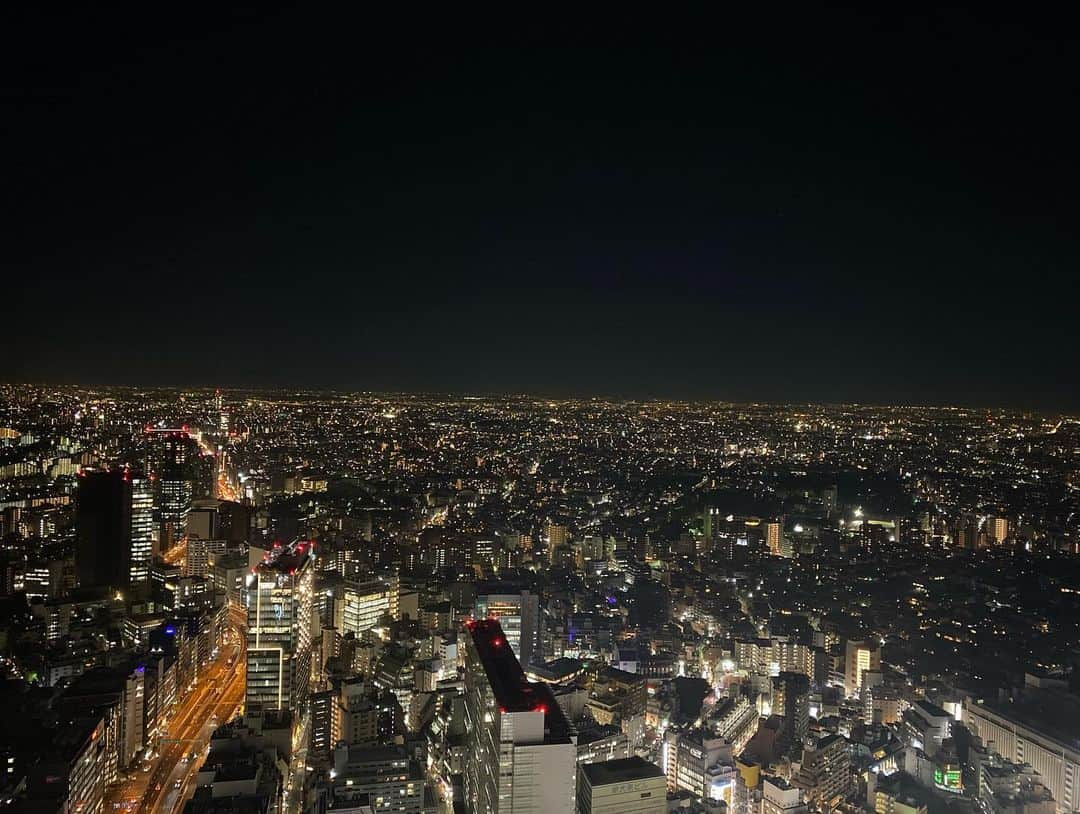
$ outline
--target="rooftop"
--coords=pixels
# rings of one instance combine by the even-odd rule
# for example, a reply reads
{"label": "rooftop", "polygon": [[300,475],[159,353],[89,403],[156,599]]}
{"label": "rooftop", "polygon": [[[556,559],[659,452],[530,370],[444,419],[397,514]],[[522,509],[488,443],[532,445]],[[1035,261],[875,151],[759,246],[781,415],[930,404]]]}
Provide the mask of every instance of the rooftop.
{"label": "rooftop", "polygon": [[547,684],[528,681],[498,621],[493,619],[485,619],[466,623],[501,713],[538,711],[545,714],[545,729],[551,739],[562,739],[569,737],[570,727]]}
{"label": "rooftop", "polygon": [[661,778],[665,776],[660,768],[638,756],[634,757],[584,765],[581,769],[593,787],[602,786],[650,778]]}
{"label": "rooftop", "polygon": [[268,557],[257,568],[291,575],[302,569],[311,559],[314,552],[313,548],[314,544],[309,541],[298,540],[283,549],[276,546],[268,552]]}
{"label": "rooftop", "polygon": [[1055,689],[1035,689],[1028,687],[1017,700],[1000,702],[977,702],[972,706],[985,708],[1014,722],[1027,727],[1074,750],[1080,750],[1080,697]]}

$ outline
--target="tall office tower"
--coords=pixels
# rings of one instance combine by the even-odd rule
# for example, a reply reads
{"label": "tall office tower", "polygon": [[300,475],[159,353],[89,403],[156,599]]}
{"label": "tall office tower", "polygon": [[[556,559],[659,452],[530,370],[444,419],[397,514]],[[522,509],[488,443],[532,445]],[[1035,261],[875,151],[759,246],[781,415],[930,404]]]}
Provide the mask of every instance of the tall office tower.
{"label": "tall office tower", "polygon": [[149,480],[127,468],[107,471],[88,471],[80,474],[76,499],[76,577],[81,586],[111,587],[115,588],[147,583],[153,551],[153,501]]}
{"label": "tall office tower", "polygon": [[789,744],[805,742],[809,730],[809,704],[810,682],[807,676],[799,673],[783,672],[773,679],[773,697],[772,712],[784,717],[782,732]]}
{"label": "tall office tower", "polygon": [[536,653],[539,613],[539,597],[535,594],[512,585],[490,583],[478,586],[474,609],[474,619],[492,618],[499,621],[507,640],[521,664],[530,665]]}
{"label": "tall office tower", "polygon": [[228,408],[225,406],[223,397],[220,391],[215,391],[214,408],[218,416],[218,427],[221,432],[227,434],[230,428],[230,424]]}
{"label": "tall office tower", "polygon": [[845,692],[850,697],[859,696],[862,690],[863,674],[868,671],[880,670],[881,664],[881,649],[879,645],[864,641],[847,641],[845,647]]}
{"label": "tall office tower", "polygon": [[985,529],[991,545],[1001,545],[1007,540],[1010,534],[1010,524],[1008,518],[997,516],[991,516],[986,519]]}
{"label": "tall office tower", "polygon": [[333,689],[310,693],[311,709],[311,731],[308,761],[315,765],[329,764],[332,760],[334,748],[340,739],[340,715],[337,708],[337,699]]}
{"label": "tall office tower", "polygon": [[781,556],[784,550],[783,527],[783,522],[781,518],[778,520],[768,521],[764,523],[764,538],[768,552],[774,556]]}
{"label": "tall office tower", "polygon": [[667,790],[664,774],[656,765],[636,756],[632,757],[583,765],[579,769],[577,781],[576,814],[667,814]]}
{"label": "tall office tower", "polygon": [[396,620],[399,616],[399,605],[400,583],[396,573],[362,582],[346,581],[342,589],[342,597],[334,600],[334,625],[343,635],[350,632],[359,635],[377,626],[384,615],[389,615]]}
{"label": "tall office tower", "polygon": [[187,521],[192,504],[193,488],[191,480],[161,478],[159,482],[159,501],[161,525],[161,547],[163,551],[172,548],[185,533]]}
{"label": "tall office tower", "polygon": [[131,475],[131,539],[129,573],[129,584],[136,585],[148,583],[150,579],[150,567],[152,563],[155,547],[155,532],[153,515],[154,501],[152,482],[142,475]]}
{"label": "tall office tower", "polygon": [[156,478],[158,509],[160,524],[159,532],[161,548],[164,552],[173,547],[184,534],[194,492],[193,474],[199,454],[198,446],[185,428],[147,428],[149,443],[147,466]]}
{"label": "tall office tower", "polygon": [[721,533],[725,515],[716,507],[706,507],[702,516],[703,534],[706,539],[713,542]]}
{"label": "tall office tower", "polygon": [[249,578],[248,597],[246,704],[248,710],[267,709],[289,709],[299,716],[305,709],[309,695],[312,667],[312,653],[317,616],[314,611],[314,577],[313,556],[309,542],[296,542],[257,565]]}
{"label": "tall office tower", "polygon": [[464,771],[464,793],[467,810],[489,814],[510,814],[527,811],[548,814],[569,814],[573,807],[576,750],[566,718],[546,684],[528,682],[497,620],[469,621],[465,644],[465,696],[466,754],[470,756]]}

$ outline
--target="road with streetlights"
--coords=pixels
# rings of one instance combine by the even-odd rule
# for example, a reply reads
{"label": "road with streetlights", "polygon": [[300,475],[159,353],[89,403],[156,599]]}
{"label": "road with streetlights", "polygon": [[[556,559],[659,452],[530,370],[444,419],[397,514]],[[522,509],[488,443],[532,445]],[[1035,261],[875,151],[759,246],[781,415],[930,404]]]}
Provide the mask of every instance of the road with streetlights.
{"label": "road with streetlights", "polygon": [[193,779],[205,758],[210,737],[217,726],[229,720],[242,710],[245,689],[246,667],[246,639],[245,628],[236,624],[236,617],[230,608],[229,639],[215,663],[203,676],[189,696],[161,744],[157,768],[153,773],[155,780],[149,787],[142,810],[169,814],[180,809],[193,790]]}
{"label": "road with streetlights", "polygon": [[123,782],[112,787],[107,796],[106,807],[115,810],[171,813],[180,809],[192,790],[192,782],[197,768],[205,758],[206,747],[215,728],[242,711],[245,689],[246,667],[246,619],[241,610],[229,609],[229,627],[217,657],[202,670],[189,691],[173,712],[164,733],[156,745],[157,755],[144,766],[145,771],[134,771]]}

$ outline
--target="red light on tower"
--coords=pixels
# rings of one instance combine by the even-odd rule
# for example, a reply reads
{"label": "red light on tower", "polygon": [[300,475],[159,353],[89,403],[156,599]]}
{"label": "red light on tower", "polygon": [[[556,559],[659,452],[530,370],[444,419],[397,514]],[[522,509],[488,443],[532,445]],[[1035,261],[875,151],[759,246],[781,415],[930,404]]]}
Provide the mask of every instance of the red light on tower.
{"label": "red light on tower", "polygon": [[496,637],[492,639],[492,645],[497,648],[502,646],[503,641],[500,637]]}
{"label": "red light on tower", "polygon": [[540,712],[546,714],[547,708],[545,704],[539,704],[534,707],[534,711]]}

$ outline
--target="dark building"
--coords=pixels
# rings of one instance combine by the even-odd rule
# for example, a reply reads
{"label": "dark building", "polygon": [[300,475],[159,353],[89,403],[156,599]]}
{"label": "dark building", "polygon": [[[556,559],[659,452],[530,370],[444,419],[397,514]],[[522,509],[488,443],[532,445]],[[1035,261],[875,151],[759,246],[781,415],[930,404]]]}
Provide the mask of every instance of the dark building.
{"label": "dark building", "polygon": [[76,577],[80,586],[122,586],[128,583],[131,561],[132,511],[132,479],[126,470],[84,472],[78,479],[76,518]]}
{"label": "dark building", "polygon": [[773,681],[773,713],[782,716],[784,720],[781,733],[788,744],[805,742],[809,730],[809,705],[810,683],[809,678],[801,673],[781,672]]}
{"label": "dark building", "polygon": [[147,467],[156,477],[156,500],[161,550],[167,551],[184,535],[186,522],[194,497],[204,491],[195,487],[196,474],[201,468],[199,446],[185,429],[172,429],[150,428],[147,432],[150,441]]}

